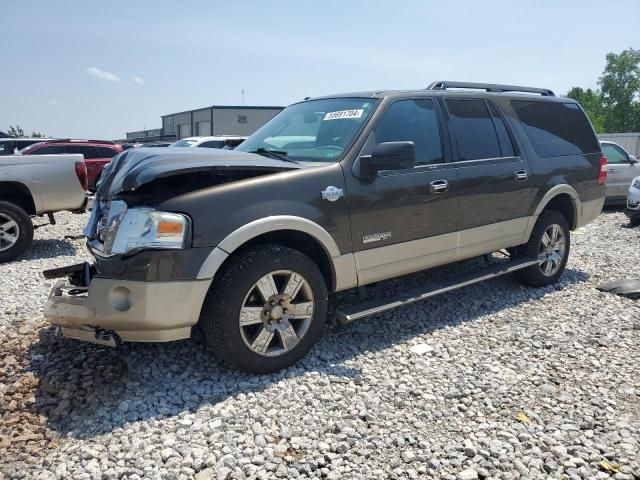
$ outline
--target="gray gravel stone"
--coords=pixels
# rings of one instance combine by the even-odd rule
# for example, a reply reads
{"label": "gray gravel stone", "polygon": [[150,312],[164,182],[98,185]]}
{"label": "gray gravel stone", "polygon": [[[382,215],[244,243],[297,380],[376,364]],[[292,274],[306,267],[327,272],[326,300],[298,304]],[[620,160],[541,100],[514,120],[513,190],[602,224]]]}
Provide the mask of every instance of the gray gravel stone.
{"label": "gray gravel stone", "polygon": [[460,472],[458,476],[459,480],[477,480],[478,478],[478,472],[474,469],[470,468]]}
{"label": "gray gravel stone", "polygon": [[[37,230],[34,247],[24,259],[0,265],[0,468],[0,478],[113,479],[159,478],[166,479],[379,478],[500,479],[537,478],[629,479],[640,478],[640,377],[636,360],[640,357],[640,302],[596,291],[594,286],[603,281],[638,275],[633,266],[640,264],[640,229],[623,228],[627,221],[620,212],[606,212],[593,223],[572,235],[572,254],[566,271],[556,286],[539,289],[521,287],[511,276],[474,286],[342,327],[330,325],[318,345],[296,366],[274,375],[254,376],[220,369],[206,349],[188,341],[163,344],[127,344],[111,349],[58,338],[42,320],[42,307],[53,283],[39,276],[42,269],[73,264],[88,258],[81,240],[63,240],[64,235],[78,235],[86,215],[59,214],[57,225]],[[464,271],[484,260],[472,260],[435,272],[417,274],[372,286],[371,295],[406,289]],[[335,301],[342,306],[357,302],[356,291],[337,293]],[[602,470],[603,458],[621,470],[615,474]]]}

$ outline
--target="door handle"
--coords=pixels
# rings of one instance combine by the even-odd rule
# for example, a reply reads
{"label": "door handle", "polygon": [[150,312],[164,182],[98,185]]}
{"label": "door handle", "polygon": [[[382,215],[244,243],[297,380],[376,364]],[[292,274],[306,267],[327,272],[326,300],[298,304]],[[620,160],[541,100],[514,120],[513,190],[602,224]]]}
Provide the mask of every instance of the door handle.
{"label": "door handle", "polygon": [[521,170],[519,171],[514,172],[514,176],[515,180],[520,181],[524,181],[528,180],[529,175],[527,170]]}
{"label": "door handle", "polygon": [[429,191],[436,194],[440,193],[444,193],[448,191],[449,187],[449,185],[448,181],[444,180],[436,180],[429,183]]}
{"label": "door handle", "polygon": [[608,168],[608,173],[615,173],[616,171],[615,169],[611,168],[609,170]]}

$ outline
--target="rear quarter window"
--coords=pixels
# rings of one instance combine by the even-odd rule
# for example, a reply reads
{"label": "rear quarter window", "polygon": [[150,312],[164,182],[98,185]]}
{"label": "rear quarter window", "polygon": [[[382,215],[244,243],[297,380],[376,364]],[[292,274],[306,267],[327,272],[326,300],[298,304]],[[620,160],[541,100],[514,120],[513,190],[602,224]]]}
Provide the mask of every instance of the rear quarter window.
{"label": "rear quarter window", "polygon": [[98,146],[97,147],[99,158],[112,158],[119,153],[119,152],[114,149],[108,147],[104,147]]}
{"label": "rear quarter window", "polygon": [[539,157],[555,157],[599,152],[600,148],[592,128],[586,116],[577,104],[573,103],[551,102],[546,102],[531,100],[512,100],[511,105],[522,124],[528,137]]}

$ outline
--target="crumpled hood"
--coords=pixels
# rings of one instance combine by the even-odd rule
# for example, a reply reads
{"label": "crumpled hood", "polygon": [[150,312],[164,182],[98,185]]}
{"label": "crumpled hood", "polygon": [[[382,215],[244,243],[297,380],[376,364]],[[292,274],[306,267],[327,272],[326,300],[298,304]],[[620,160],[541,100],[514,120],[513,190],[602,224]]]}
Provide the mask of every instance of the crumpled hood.
{"label": "crumpled hood", "polygon": [[250,171],[263,172],[277,172],[301,168],[302,165],[265,157],[260,155],[230,150],[224,150],[204,148],[145,148],[129,149],[113,158],[103,171],[98,189],[99,196],[106,199],[123,192],[132,192],[144,185],[159,179],[178,175],[212,171],[221,172],[227,171],[232,172]]}

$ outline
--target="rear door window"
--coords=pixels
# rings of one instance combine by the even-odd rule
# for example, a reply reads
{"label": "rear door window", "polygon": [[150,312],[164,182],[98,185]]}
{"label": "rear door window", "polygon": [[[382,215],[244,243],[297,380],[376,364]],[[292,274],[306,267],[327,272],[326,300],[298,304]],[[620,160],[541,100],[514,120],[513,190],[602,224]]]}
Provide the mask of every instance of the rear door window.
{"label": "rear door window", "polygon": [[490,110],[498,138],[499,143],[502,155],[504,157],[515,156],[515,151],[512,141],[507,129],[504,121],[494,105],[490,102],[488,102],[489,110]]}
{"label": "rear door window", "polygon": [[88,145],[65,145],[64,148],[65,152],[71,154],[82,154],[85,160],[87,159],[91,159],[104,158],[99,155],[97,150],[95,147]]}
{"label": "rear door window", "polygon": [[[457,146],[459,161],[503,157],[492,116],[484,100],[478,99],[463,99],[447,98],[445,102],[449,116],[449,125]],[[510,155],[514,154],[511,148]]]}
{"label": "rear door window", "polygon": [[529,100],[512,100],[511,104],[536,152],[541,157],[555,157],[599,152],[600,148],[590,123],[578,105],[574,103],[552,102]]}

